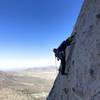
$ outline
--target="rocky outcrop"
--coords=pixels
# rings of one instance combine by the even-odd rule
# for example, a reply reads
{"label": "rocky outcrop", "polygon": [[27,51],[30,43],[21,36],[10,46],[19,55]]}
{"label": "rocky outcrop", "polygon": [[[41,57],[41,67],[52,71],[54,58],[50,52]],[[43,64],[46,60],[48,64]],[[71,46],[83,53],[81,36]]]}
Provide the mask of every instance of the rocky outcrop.
{"label": "rocky outcrop", "polygon": [[66,68],[65,72],[67,73],[68,71],[68,75],[63,76],[59,73],[54,83],[54,85],[47,99],[48,100],[100,100],[100,0],[85,0],[78,18],[74,29],[72,33],[73,34],[77,33],[76,34],[74,41],[70,46],[66,48]]}

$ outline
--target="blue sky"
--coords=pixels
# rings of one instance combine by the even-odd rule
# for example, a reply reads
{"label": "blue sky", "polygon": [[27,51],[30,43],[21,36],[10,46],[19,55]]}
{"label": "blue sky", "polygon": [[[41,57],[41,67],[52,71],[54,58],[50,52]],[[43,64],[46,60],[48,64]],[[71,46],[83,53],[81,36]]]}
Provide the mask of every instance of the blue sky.
{"label": "blue sky", "polygon": [[0,69],[6,69],[28,67],[39,66],[54,65],[54,57],[52,51],[53,48],[58,46],[61,42],[69,36],[72,31],[73,28],[80,10],[83,0],[0,0]]}

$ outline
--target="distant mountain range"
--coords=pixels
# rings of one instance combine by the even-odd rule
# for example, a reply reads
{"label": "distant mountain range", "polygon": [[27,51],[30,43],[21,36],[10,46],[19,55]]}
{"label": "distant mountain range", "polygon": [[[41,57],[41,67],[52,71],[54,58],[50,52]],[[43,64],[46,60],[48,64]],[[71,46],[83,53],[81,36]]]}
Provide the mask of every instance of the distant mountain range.
{"label": "distant mountain range", "polygon": [[57,69],[57,67],[53,66],[48,66],[46,67],[38,67],[28,68],[23,71],[56,71]]}

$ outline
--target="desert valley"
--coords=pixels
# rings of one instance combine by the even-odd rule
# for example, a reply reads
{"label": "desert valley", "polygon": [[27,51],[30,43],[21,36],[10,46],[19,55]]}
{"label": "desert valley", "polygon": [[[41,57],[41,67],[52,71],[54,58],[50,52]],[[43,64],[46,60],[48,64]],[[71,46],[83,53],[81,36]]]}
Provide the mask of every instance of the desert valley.
{"label": "desert valley", "polygon": [[25,70],[19,71],[6,72],[0,71],[0,100],[45,100],[48,95],[48,94],[50,91],[57,74],[57,72],[55,68],[30,68]]}

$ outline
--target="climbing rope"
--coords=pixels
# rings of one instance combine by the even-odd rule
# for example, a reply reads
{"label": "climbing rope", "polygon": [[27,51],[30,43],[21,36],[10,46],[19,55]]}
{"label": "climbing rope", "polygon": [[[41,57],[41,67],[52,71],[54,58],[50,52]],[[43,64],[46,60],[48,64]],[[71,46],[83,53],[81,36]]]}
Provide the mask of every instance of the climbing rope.
{"label": "climbing rope", "polygon": [[56,72],[58,72],[57,62],[57,58],[55,56],[55,64]]}

